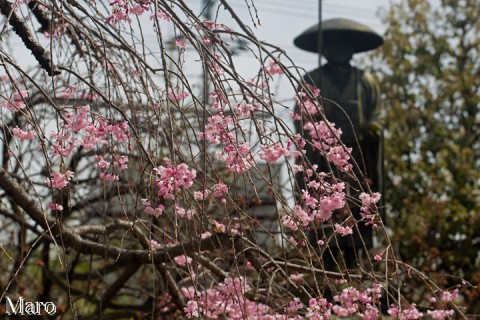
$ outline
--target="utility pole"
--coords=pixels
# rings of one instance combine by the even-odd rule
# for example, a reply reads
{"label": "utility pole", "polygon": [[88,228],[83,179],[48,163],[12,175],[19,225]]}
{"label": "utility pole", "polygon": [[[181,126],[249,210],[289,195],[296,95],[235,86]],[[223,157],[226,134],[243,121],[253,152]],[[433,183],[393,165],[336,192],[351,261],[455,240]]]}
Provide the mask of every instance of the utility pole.
{"label": "utility pole", "polygon": [[[320,69],[322,65],[323,45],[323,41],[322,22],[322,0],[319,0],[318,18],[319,20],[318,27],[317,50],[319,54],[318,62],[319,66]],[[318,78],[321,79],[321,78],[322,77]]]}
{"label": "utility pole", "polygon": [[[209,101],[210,81],[210,77],[204,66],[202,74],[203,86],[203,93],[204,97],[203,101],[205,106],[206,107]],[[203,10],[201,16],[203,18],[206,20],[212,20],[213,14],[214,5],[216,0],[203,0],[202,4],[203,6]]]}
{"label": "utility pole", "polygon": [[203,5],[204,7],[202,16],[207,20],[211,20],[213,15],[213,11],[215,0],[203,0]]}

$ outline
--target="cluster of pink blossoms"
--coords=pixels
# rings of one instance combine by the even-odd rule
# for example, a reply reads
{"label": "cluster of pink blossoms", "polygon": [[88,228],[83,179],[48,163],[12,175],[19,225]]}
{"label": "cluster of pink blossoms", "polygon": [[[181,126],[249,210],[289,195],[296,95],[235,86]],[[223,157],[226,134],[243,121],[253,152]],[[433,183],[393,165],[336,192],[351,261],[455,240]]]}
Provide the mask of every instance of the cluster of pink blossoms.
{"label": "cluster of pink blossoms", "polygon": [[313,216],[302,209],[302,207],[298,205],[296,205],[293,210],[291,214],[288,214],[282,217],[282,224],[290,229],[290,230],[295,231],[299,230],[299,228],[308,226],[313,219]]}
{"label": "cluster of pink blossoms", "polygon": [[[175,199],[175,192],[180,190],[181,188],[186,189],[190,188],[193,184],[193,180],[196,176],[195,170],[189,170],[185,163],[173,167],[167,159],[167,167],[161,166],[153,170],[155,170],[159,176],[154,183],[154,186],[159,188],[157,195],[162,196],[167,199]],[[221,203],[227,203],[225,198],[228,193],[228,186],[221,182],[211,185],[211,189],[204,189],[200,191],[194,191],[194,199],[198,201],[204,201],[211,195],[220,200]],[[141,199],[144,208],[144,212],[149,215],[156,217],[161,216],[165,211],[165,206],[161,204],[156,205],[152,205],[149,199]],[[188,220],[193,218],[197,212],[193,209],[186,209],[175,203],[173,208],[175,213],[179,218]],[[217,232],[225,232],[226,229],[224,225],[215,221],[211,224]]]}
{"label": "cluster of pink blossoms", "polygon": [[170,101],[175,102],[179,102],[185,99],[189,96],[188,92],[180,91],[181,90],[177,87],[178,88],[172,89],[170,88],[168,91],[168,97]]}
{"label": "cluster of pink blossoms", "polygon": [[[149,10],[149,6],[151,5],[151,1],[139,0],[135,1],[125,0],[115,0],[110,3],[112,7],[112,14],[107,18],[106,23],[111,23],[116,24],[122,21],[129,23],[131,23],[131,19],[129,15],[132,14],[139,16],[143,14],[144,12]],[[133,2],[133,4],[130,3]]]}
{"label": "cluster of pink blossoms", "polygon": [[66,31],[68,27],[68,23],[65,23],[57,22],[56,26],[50,30],[45,32],[44,35],[47,39],[57,39],[66,32]]}
{"label": "cluster of pink blossoms", "polygon": [[111,161],[106,161],[101,155],[96,155],[97,164],[100,171],[103,169],[108,170],[112,162],[115,170],[111,173],[107,172],[100,172],[99,176],[102,180],[109,181],[118,181],[119,179],[118,175],[113,172],[124,171],[128,166],[128,156],[121,156],[113,155]]}
{"label": "cluster of pink blossoms", "polygon": [[[110,124],[105,118],[96,117],[97,122],[89,119],[91,114],[89,104],[71,112],[64,115],[65,121],[58,132],[51,132],[53,142],[51,154],[55,157],[60,158],[69,157],[77,147],[81,146],[85,150],[91,150],[101,145],[107,144],[109,136],[113,139],[116,145],[121,145],[128,142],[130,135],[127,130],[127,122],[116,124]],[[122,171],[127,168],[128,156],[112,156],[112,162],[114,165],[110,172],[108,172],[110,162],[106,161],[102,156],[96,155],[99,170],[105,170],[100,172],[99,176],[102,180],[109,181],[114,181],[118,180],[118,171]],[[52,179],[60,179],[60,176],[56,176]]]}
{"label": "cluster of pink blossoms", "polygon": [[319,121],[317,122],[307,122],[304,126],[304,128],[311,138],[312,146],[320,151],[325,152],[326,159],[336,165],[336,167],[343,171],[347,171],[351,170],[353,166],[349,163],[351,148],[346,148],[339,143],[339,139],[342,133],[341,129],[337,129],[334,124],[327,121]]}
{"label": "cluster of pink blossoms", "polygon": [[205,127],[205,132],[200,133],[199,137],[206,140],[211,143],[217,145],[221,143],[227,143],[235,140],[235,136],[233,132],[231,132],[234,121],[231,116],[226,116],[221,112],[213,115],[208,119],[208,123]]}
{"label": "cluster of pink blossoms", "polygon": [[257,103],[238,103],[233,106],[233,109],[237,117],[246,117],[250,118],[251,116],[251,112],[254,112],[260,109],[259,104]]}
{"label": "cluster of pink blossoms", "polygon": [[176,192],[182,189],[187,189],[191,187],[196,176],[196,170],[192,169],[190,170],[185,163],[181,163],[177,165],[173,165],[169,159],[164,159],[166,166],[160,166],[153,169],[155,172],[157,177],[153,184],[154,187],[158,188],[157,195],[165,198],[166,199],[175,199],[175,192]]}
{"label": "cluster of pink blossoms", "polygon": [[[111,23],[115,25],[122,21],[124,22],[131,23],[130,15],[141,16],[146,12],[150,11],[150,7],[152,6],[152,2],[148,0],[137,0],[133,1],[129,0],[115,0],[109,3],[112,8],[112,12],[110,16],[106,19],[106,23]],[[156,14],[150,14],[150,20],[153,20],[157,18],[167,21],[171,20],[170,16],[162,10],[158,10]]]}
{"label": "cluster of pink blossoms", "polygon": [[227,195],[228,191],[228,187],[225,183],[220,182],[213,185],[212,186],[210,190],[209,189],[205,189],[201,191],[195,191],[194,194],[194,199],[200,201],[204,201],[211,194],[216,198],[220,199],[222,203],[225,203],[225,196]]}
{"label": "cluster of pink blossoms", "polygon": [[372,214],[371,211],[375,205],[379,201],[381,197],[380,193],[376,193],[370,194],[362,192],[359,197],[362,203],[362,205],[360,208],[360,213],[362,217],[363,218],[367,221],[364,225],[371,225],[376,228],[376,224],[374,222],[375,214]]}
{"label": "cluster of pink blossoms", "polygon": [[269,163],[273,164],[277,162],[279,158],[283,157],[287,158],[292,157],[296,158],[302,153],[298,151],[291,151],[292,146],[293,144],[291,140],[288,140],[286,147],[282,147],[281,143],[276,143],[272,145],[261,145],[260,148],[262,152],[259,157]]}
{"label": "cluster of pink blossoms", "polygon": [[[249,300],[245,295],[251,289],[244,277],[229,277],[219,284],[203,291],[190,287],[181,289],[183,294],[188,300],[184,311],[188,318],[217,319],[224,317],[230,319],[292,320],[308,319],[313,320],[325,320],[330,319],[334,316],[340,318],[357,318],[369,320],[376,320],[381,318],[379,307],[382,289],[382,285],[377,283],[368,288],[361,290],[351,286],[343,289],[339,294],[334,296],[331,302],[322,297],[312,298],[308,301],[308,306],[304,306],[298,297],[290,300],[282,312],[278,312],[263,304]],[[391,305],[387,313],[396,319],[407,320],[421,319],[424,315],[413,305],[401,308],[397,305]],[[444,320],[455,313],[451,310],[428,310],[428,315],[436,320]],[[183,256],[174,260],[183,265],[188,265],[189,261],[188,257]],[[300,316],[303,312],[304,316]]]}
{"label": "cluster of pink blossoms", "polygon": [[193,218],[196,213],[197,212],[193,209],[186,209],[182,207],[181,207],[177,204],[175,204],[175,210],[176,214],[179,218],[189,220]]}
{"label": "cluster of pink blossoms", "polygon": [[274,61],[270,61],[267,65],[265,69],[266,73],[270,75],[276,75],[283,74],[284,72],[280,65]]}
{"label": "cluster of pink blossoms", "polygon": [[337,303],[331,308],[334,314],[341,317],[346,317],[356,315],[360,316],[363,319],[378,319],[379,315],[379,311],[376,306],[381,296],[382,285],[378,284],[374,284],[372,287],[362,291],[352,287],[345,288],[339,295],[334,296],[334,301]]}
{"label": "cluster of pink blossoms", "polygon": [[[300,92],[295,98],[298,106],[300,106],[300,114],[292,114],[292,118],[295,120],[305,119],[304,129],[311,138],[310,142],[314,148],[324,153],[327,160],[331,162],[342,171],[350,171],[353,167],[349,162],[350,158],[351,148],[346,148],[341,144],[339,140],[342,134],[341,128],[335,128],[335,124],[328,121],[311,121],[312,116],[318,115],[320,106],[316,100],[312,100],[305,92]],[[308,85],[309,89],[313,94],[314,99],[319,96],[320,92],[318,88]]]}
{"label": "cluster of pink blossoms", "polygon": [[10,99],[8,99],[2,98],[2,107],[9,109],[11,111],[17,111],[21,109],[25,108],[25,101],[28,97],[28,91],[26,90],[20,90],[20,91],[13,93]]}
{"label": "cluster of pink blossoms", "polygon": [[156,217],[158,217],[162,215],[165,209],[165,207],[164,206],[160,204],[155,207],[156,208],[153,207],[148,199],[141,199],[143,206],[145,207],[144,212],[149,215]]}
{"label": "cluster of pink blossoms", "polygon": [[205,28],[211,31],[215,31],[222,30],[229,32],[231,31],[230,28],[223,24],[221,24],[214,22],[210,20],[203,20],[200,24],[195,26],[196,29],[199,30],[203,28]]}
{"label": "cluster of pink blossoms", "polygon": [[64,173],[58,172],[53,172],[50,174],[50,178],[45,179],[44,183],[46,183],[48,187],[56,189],[62,189],[67,186],[69,182],[73,177],[74,173],[70,170],[66,170]]}
{"label": "cluster of pink blossoms", "polygon": [[[306,185],[310,188],[307,190],[302,190],[302,199],[304,203],[303,208],[298,205],[294,207],[292,213],[285,215],[282,219],[283,225],[296,232],[300,228],[307,227],[313,221],[317,219],[323,222],[329,220],[332,216],[334,211],[341,209],[346,205],[345,195],[344,191],[345,183],[329,183],[324,180],[325,175],[315,173],[317,165],[313,168],[306,171],[307,177],[312,178],[315,174],[317,179],[313,179]],[[348,227],[342,227],[339,225],[336,229],[337,232],[343,235],[351,233]]]}
{"label": "cluster of pink blossoms", "polygon": [[13,135],[23,140],[29,140],[33,139],[36,135],[36,134],[35,130],[33,130],[25,131],[17,127],[15,128],[13,128],[12,131]]}
{"label": "cluster of pink blossoms", "polygon": [[[244,172],[254,165],[254,160],[250,150],[250,146],[247,142],[241,143],[238,142],[232,129],[240,124],[230,116],[225,116],[221,110],[220,112],[212,115],[209,119],[204,131],[199,134],[200,139],[203,139],[215,145],[225,144],[222,151],[216,152],[216,157],[223,160],[226,166],[231,172],[240,173]],[[217,108],[225,103],[223,95],[213,95],[216,99],[215,106],[216,104]]]}
{"label": "cluster of pink blossoms", "polygon": [[224,162],[226,167],[232,172],[237,174],[242,173],[254,166],[255,162],[252,155],[250,151],[250,146],[247,142],[236,145],[234,144],[230,144],[224,147],[223,153],[221,152],[217,152],[217,158],[222,159]]}
{"label": "cluster of pink blossoms", "polygon": [[188,46],[188,44],[184,38],[177,38],[175,42],[176,46],[181,49],[186,49]]}
{"label": "cluster of pink blossoms", "polygon": [[219,284],[207,290],[200,292],[193,287],[182,288],[182,293],[189,300],[184,310],[188,318],[198,317],[206,319],[217,319],[223,317],[230,319],[268,319],[265,317],[270,312],[269,307],[263,304],[249,300],[245,297],[245,293],[251,289],[246,280],[242,277],[229,277]]}
{"label": "cluster of pink blossoms", "polygon": [[228,193],[228,186],[225,184],[221,182],[218,183],[212,186],[213,196],[222,200],[222,202],[225,202],[225,197]]}
{"label": "cluster of pink blossoms", "polygon": [[420,319],[423,317],[423,313],[422,313],[417,309],[415,304],[414,304],[410,306],[402,309],[397,305],[391,305],[389,309],[388,310],[388,314],[396,319],[403,320],[413,320]]}
{"label": "cluster of pink blossoms", "polygon": [[202,42],[207,46],[211,45],[214,40],[216,41],[220,40],[220,33],[216,32],[209,32],[212,31],[216,31],[223,30],[227,32],[231,32],[230,28],[223,24],[216,23],[210,20],[205,20],[200,23],[195,25],[195,28],[199,31],[205,31],[203,35],[203,39]]}
{"label": "cluster of pink blossoms", "polygon": [[[252,113],[260,108],[258,103],[238,103],[232,106],[232,110],[239,119],[229,115],[225,116],[224,109],[228,104],[228,101],[224,95],[214,91],[211,96],[216,100],[212,108],[219,112],[209,117],[204,132],[200,132],[200,138],[206,140],[215,145],[219,145],[224,144],[223,150],[216,153],[216,157],[223,160],[227,168],[234,173],[243,173],[252,167],[255,163],[249,143],[238,141],[235,133],[235,129],[240,127],[240,119],[245,117],[250,118]],[[298,156],[301,153],[297,151],[291,151],[292,141],[288,141],[286,148],[280,143],[266,144],[260,146],[261,151],[260,158],[270,163],[276,163],[280,157]],[[264,68],[269,75],[281,74],[283,71],[279,65],[275,62],[271,62]],[[219,64],[213,61],[210,65],[216,75],[222,75],[224,71]],[[212,25],[207,28],[215,28],[219,26]]]}
{"label": "cluster of pink blossoms", "polygon": [[[300,109],[302,114],[306,115],[314,116],[319,114],[320,107],[319,103],[309,97],[307,93],[303,92],[299,92],[295,97],[296,102]],[[308,85],[309,89],[312,91],[314,99],[320,96],[320,90],[314,86]],[[292,117],[297,120],[301,119],[301,115],[293,114]]]}

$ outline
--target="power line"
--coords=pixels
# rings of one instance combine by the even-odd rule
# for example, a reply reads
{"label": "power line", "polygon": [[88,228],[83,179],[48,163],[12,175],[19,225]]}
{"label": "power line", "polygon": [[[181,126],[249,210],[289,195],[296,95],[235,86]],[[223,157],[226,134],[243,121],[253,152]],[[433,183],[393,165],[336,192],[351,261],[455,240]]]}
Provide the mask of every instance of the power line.
{"label": "power line", "polygon": [[[311,8],[292,6],[284,7],[286,6],[279,6],[278,3],[268,2],[261,2],[254,5],[258,9],[263,9],[270,13],[283,15],[290,16],[295,15],[317,20],[318,16],[314,13]],[[354,9],[356,17],[362,17],[365,22],[366,19],[370,23],[379,23],[373,20],[370,11],[361,8],[355,7],[353,9],[349,9],[349,7],[333,7],[325,6],[324,11],[326,15],[350,15]],[[238,5],[246,3],[242,0],[230,0],[234,3],[238,4]]]}
{"label": "power line", "polygon": [[[297,2],[293,3],[292,1],[276,0],[275,1],[271,0],[264,0],[257,3],[260,5],[266,3],[266,4],[278,6],[291,9],[292,8],[301,8],[310,11],[315,10],[319,2],[314,2],[310,5],[303,2]],[[372,12],[370,9],[363,7],[341,4],[337,2],[333,1],[327,1],[322,1],[324,9],[345,10],[351,11],[353,10],[356,14],[362,12],[367,15]]]}

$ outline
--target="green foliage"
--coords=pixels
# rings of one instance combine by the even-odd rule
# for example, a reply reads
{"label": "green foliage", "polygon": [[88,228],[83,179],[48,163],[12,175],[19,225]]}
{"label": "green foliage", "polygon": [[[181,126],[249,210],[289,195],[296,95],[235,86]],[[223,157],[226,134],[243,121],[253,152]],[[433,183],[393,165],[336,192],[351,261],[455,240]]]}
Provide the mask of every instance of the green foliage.
{"label": "green foliage", "polygon": [[[401,255],[405,260],[421,270],[438,272],[448,288],[459,283],[458,278],[446,277],[446,274],[457,276],[475,285],[480,277],[480,128],[480,2],[476,0],[407,0],[394,4],[383,14],[387,27],[385,43],[380,51],[381,61],[379,74],[385,99],[387,113],[386,162],[387,178],[386,198],[391,208],[389,225],[394,231]],[[463,292],[471,311],[478,311],[479,289],[469,285]]]}

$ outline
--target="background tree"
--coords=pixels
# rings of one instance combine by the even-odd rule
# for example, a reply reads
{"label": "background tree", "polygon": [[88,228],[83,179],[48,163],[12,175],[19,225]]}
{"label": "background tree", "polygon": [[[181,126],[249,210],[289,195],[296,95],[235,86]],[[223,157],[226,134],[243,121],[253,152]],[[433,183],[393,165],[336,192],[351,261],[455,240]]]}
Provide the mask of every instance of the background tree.
{"label": "background tree", "polygon": [[480,2],[473,0],[445,0],[439,1],[412,0],[399,2],[383,13],[387,27],[385,43],[381,50],[382,86],[389,118],[385,152],[388,176],[387,196],[391,215],[389,222],[402,258],[424,271],[434,273],[448,287],[456,286],[461,278],[477,286],[471,286],[463,292],[471,310],[478,313],[480,270],[479,248],[480,240],[480,53]]}

